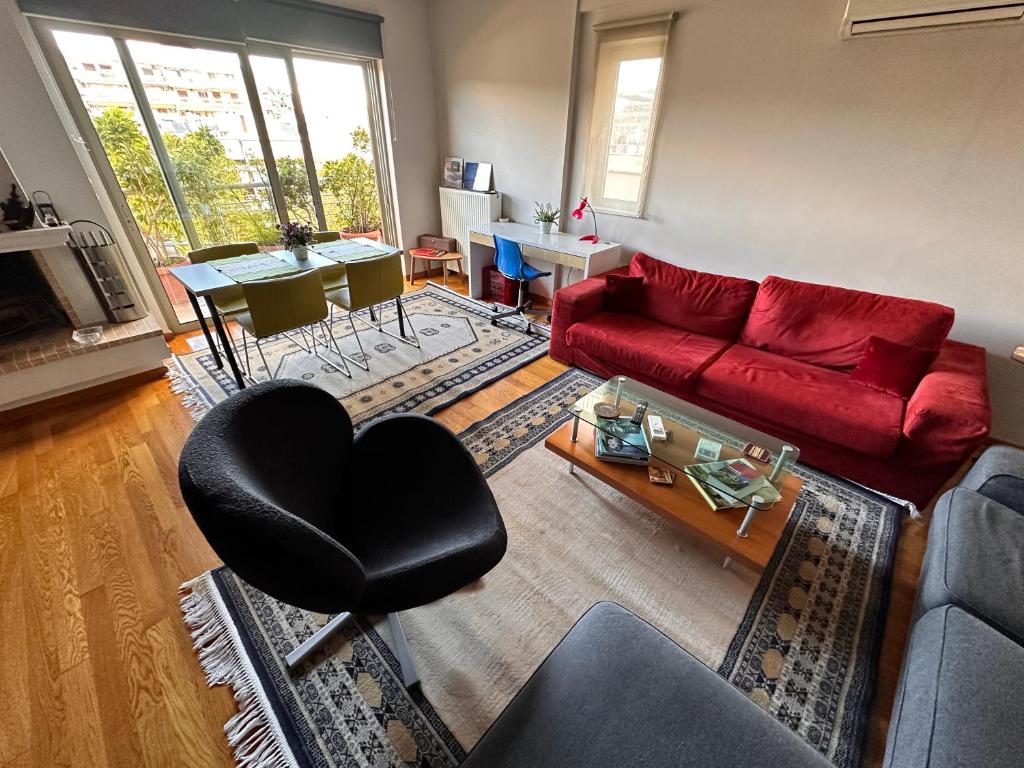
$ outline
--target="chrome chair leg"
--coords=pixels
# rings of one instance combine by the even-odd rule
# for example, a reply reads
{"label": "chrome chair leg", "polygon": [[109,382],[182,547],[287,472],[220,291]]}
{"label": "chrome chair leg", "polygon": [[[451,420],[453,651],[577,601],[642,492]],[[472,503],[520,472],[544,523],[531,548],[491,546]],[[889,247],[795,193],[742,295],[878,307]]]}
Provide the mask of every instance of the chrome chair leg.
{"label": "chrome chair leg", "polygon": [[334,347],[333,352],[345,360],[368,372],[369,368],[366,355],[353,319],[353,312],[350,311],[348,314],[354,337],[359,348],[361,359],[358,359],[341,351],[337,338],[333,334],[333,323],[329,330],[329,341],[332,342]]}
{"label": "chrome chair leg", "polygon": [[350,317],[354,317],[371,328],[377,331],[416,348],[421,348],[421,346],[410,318],[408,314],[405,310],[400,298],[396,297],[398,309],[402,316],[407,327],[411,330],[412,340],[387,330],[383,326],[383,319],[382,312],[378,310],[376,323],[367,320],[357,314],[350,313]]}
{"label": "chrome chair leg", "polygon": [[276,376],[274,371],[272,371],[266,360],[265,356],[262,349],[260,345],[261,340],[257,338],[255,341],[255,345],[263,363],[264,367],[267,371],[268,375],[271,380],[276,380]]}
{"label": "chrome chair leg", "polygon": [[323,627],[286,655],[286,663],[289,669],[293,669],[326,642],[331,636],[335,634],[353,614],[346,612],[337,615],[333,618]]}
{"label": "chrome chair leg", "polygon": [[[313,350],[316,357],[347,377],[352,379],[352,374],[344,358],[342,358],[340,366],[319,352],[316,347],[317,341],[315,328],[311,327],[311,334],[313,341]],[[320,321],[321,330],[325,335],[323,343],[326,351],[330,351],[330,342],[331,334],[327,325],[324,321]]]}
{"label": "chrome chair leg", "polygon": [[407,638],[402,627],[397,613],[390,613],[387,618],[392,637],[392,647],[401,669],[403,683],[407,689],[419,684],[420,680],[412,659]]}

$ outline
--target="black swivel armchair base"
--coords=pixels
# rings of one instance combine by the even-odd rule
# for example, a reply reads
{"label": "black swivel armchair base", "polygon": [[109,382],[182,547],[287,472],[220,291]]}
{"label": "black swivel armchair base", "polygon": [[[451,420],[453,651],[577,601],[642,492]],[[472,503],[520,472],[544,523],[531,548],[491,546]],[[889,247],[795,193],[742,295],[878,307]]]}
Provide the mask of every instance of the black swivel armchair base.
{"label": "black swivel armchair base", "polygon": [[[295,380],[277,380],[249,387],[211,409],[186,441],[179,463],[181,493],[199,528],[225,564],[241,578],[272,597],[306,610],[335,615],[330,622],[285,656],[288,667],[294,670],[353,616],[386,615],[406,686],[419,681],[397,613],[434,602],[481,578],[502,559],[507,545],[506,531],[492,495],[474,458],[450,430],[426,416],[405,414],[378,419],[354,437],[351,419],[338,401],[319,387]],[[396,482],[394,466],[425,459],[445,469],[450,482],[443,487]]]}
{"label": "black swivel armchair base", "polygon": [[[336,615],[322,628],[299,645],[286,656],[286,664],[290,670],[299,666],[344,626],[346,622],[355,618],[351,612],[344,612]],[[409,645],[397,613],[388,613],[387,618],[392,639],[391,648],[401,668],[403,683],[407,689],[419,685],[419,677],[412,659]]]}

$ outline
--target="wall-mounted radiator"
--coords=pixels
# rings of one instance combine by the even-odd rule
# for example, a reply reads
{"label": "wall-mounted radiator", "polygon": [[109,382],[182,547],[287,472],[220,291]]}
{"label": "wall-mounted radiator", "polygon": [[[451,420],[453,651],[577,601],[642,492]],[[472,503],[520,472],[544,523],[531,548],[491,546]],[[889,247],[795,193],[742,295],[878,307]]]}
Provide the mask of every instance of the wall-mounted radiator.
{"label": "wall-mounted radiator", "polygon": [[468,256],[469,252],[469,228],[474,225],[489,222],[497,221],[501,213],[501,192],[489,193],[443,187],[439,187],[442,231],[444,236],[454,238],[458,241],[460,252]]}

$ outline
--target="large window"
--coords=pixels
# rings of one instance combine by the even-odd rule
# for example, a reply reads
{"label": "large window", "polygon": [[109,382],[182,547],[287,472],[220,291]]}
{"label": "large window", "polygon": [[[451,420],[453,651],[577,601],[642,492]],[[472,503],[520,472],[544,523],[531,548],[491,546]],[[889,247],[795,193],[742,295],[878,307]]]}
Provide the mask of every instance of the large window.
{"label": "large window", "polygon": [[586,164],[586,193],[595,209],[605,212],[633,216],[642,214],[648,176],[656,130],[660,93],[671,18],[634,24],[597,27],[598,41],[593,111]]}
{"label": "large window", "polygon": [[54,57],[67,65],[62,77],[67,97],[80,100],[72,109],[92,131],[80,128],[107,162],[108,185],[127,202],[128,233],[148,254],[147,273],[160,294],[165,316],[175,331],[196,318],[187,297],[168,269],[186,263],[189,250],[229,242],[256,242],[263,250],[277,247],[277,225],[282,218],[357,234],[380,232],[382,203],[377,186],[383,156],[377,151],[370,110],[383,110],[367,94],[380,94],[375,61],[305,56],[286,48],[268,46],[251,56],[243,46],[130,32],[118,34],[94,27],[57,23],[43,34],[52,36]]}

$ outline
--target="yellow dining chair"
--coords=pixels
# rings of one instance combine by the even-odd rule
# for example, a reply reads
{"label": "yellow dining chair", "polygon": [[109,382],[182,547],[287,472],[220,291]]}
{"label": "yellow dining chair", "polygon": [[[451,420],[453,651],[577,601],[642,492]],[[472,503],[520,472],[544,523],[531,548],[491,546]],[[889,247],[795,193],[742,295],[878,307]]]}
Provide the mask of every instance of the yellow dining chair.
{"label": "yellow dining chair", "polygon": [[[319,271],[311,269],[291,276],[249,282],[242,285],[249,310],[237,315],[235,319],[242,328],[242,341],[247,378],[254,381],[249,356],[248,335],[253,336],[255,346],[271,379],[277,378],[264,356],[260,341],[272,336],[283,335],[302,348],[351,378],[351,373],[344,361],[340,367],[317,351],[317,339],[315,329],[318,324],[328,337],[329,331],[324,321],[329,315]],[[290,332],[298,330],[301,337],[301,341]],[[306,339],[306,327],[310,330],[310,341]]]}
{"label": "yellow dining chair", "polygon": [[[259,253],[259,245],[254,242],[245,242],[219,245],[197,249],[189,252],[188,257],[192,264],[197,264],[213,260]],[[241,285],[235,285],[218,290],[213,295],[214,304],[221,316],[227,319],[245,311],[247,307]]]}
{"label": "yellow dining chair", "polygon": [[[326,301],[348,312],[348,318],[360,351],[360,360],[342,353],[333,334],[329,337],[334,343],[336,353],[368,372],[369,367],[355,323],[357,319],[374,329],[412,346],[419,348],[420,344],[414,328],[401,302],[401,296],[404,290],[404,282],[401,252],[392,254],[347,262],[346,267],[348,282],[346,286],[326,293]],[[392,299],[396,301],[397,309],[412,335],[412,340],[391,332],[384,328],[379,309],[373,316],[377,320],[373,323],[357,313],[361,310],[374,307]],[[333,312],[330,325],[333,331]]]}
{"label": "yellow dining chair", "polygon": [[[323,282],[325,292],[339,289],[347,283],[345,264],[339,264],[335,267],[330,267],[321,270],[321,275]],[[339,231],[322,230],[313,233],[313,244],[321,244],[339,241],[341,236]]]}

